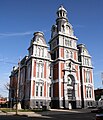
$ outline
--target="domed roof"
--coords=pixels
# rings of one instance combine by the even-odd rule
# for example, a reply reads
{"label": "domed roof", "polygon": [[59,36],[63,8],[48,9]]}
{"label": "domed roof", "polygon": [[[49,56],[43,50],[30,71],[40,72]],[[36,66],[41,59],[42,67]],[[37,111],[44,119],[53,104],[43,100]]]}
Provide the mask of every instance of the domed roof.
{"label": "domed roof", "polygon": [[67,12],[63,6],[64,5],[61,5],[58,10],[59,11],[63,10],[63,11]]}

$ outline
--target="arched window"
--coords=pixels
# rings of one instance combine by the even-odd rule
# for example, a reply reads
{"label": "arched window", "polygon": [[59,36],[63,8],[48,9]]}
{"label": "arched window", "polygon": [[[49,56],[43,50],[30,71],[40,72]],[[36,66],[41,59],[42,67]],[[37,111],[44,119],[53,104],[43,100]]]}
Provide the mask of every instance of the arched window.
{"label": "arched window", "polygon": [[67,86],[71,86],[72,84],[72,80],[68,74],[67,79]]}
{"label": "arched window", "polygon": [[65,30],[65,28],[63,24],[62,26],[62,32],[66,31]]}

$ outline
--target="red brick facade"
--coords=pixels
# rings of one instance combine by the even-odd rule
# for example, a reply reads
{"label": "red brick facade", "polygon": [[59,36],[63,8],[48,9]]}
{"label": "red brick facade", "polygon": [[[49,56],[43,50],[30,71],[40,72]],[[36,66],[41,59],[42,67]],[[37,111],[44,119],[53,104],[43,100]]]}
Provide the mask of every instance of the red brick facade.
{"label": "red brick facade", "polygon": [[59,76],[58,71],[59,73],[58,69],[59,71],[58,66],[59,64],[57,62],[55,65],[54,63],[53,70],[53,78],[54,80],[58,79],[58,74]]}
{"label": "red brick facade", "polygon": [[54,83],[53,88],[53,96],[55,97],[59,97],[59,83]]}
{"label": "red brick facade", "polygon": [[34,72],[33,76],[36,77],[36,61],[34,61],[34,71],[33,74]]}

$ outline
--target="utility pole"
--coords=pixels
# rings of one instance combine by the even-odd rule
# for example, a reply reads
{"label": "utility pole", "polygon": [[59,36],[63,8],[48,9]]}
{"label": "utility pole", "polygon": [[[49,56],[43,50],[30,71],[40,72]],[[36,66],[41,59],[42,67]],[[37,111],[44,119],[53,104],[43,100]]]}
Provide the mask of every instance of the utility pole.
{"label": "utility pole", "polygon": [[19,90],[19,86],[20,74],[20,60],[19,58],[18,67],[18,76],[17,83],[16,96],[16,115],[18,115],[18,100],[19,94],[18,96]]}

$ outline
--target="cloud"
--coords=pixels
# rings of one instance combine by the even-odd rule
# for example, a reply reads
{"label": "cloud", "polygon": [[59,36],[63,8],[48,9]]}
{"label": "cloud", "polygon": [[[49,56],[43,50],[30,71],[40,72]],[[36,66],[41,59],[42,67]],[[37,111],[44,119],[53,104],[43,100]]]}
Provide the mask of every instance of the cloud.
{"label": "cloud", "polygon": [[14,36],[23,36],[33,34],[33,32],[31,31],[27,31],[29,32],[22,32],[18,33],[20,32],[16,33],[0,33],[0,37],[8,37],[11,36],[9,37]]}

